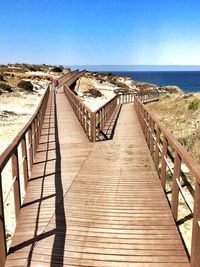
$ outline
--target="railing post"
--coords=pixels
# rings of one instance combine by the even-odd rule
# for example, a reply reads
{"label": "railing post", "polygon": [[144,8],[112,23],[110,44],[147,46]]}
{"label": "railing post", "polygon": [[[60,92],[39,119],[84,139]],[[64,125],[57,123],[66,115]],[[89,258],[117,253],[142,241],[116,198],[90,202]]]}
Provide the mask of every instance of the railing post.
{"label": "railing post", "polygon": [[195,187],[194,203],[193,222],[192,238],[191,257],[191,267],[199,267],[200,261],[200,255],[199,251],[200,245],[200,186],[196,180]]}
{"label": "railing post", "polygon": [[147,114],[147,144],[150,149],[150,137],[151,133],[150,130],[151,126],[150,117],[148,113]]}
{"label": "railing post", "polygon": [[32,124],[32,139],[33,153],[33,160],[35,158],[36,150],[36,142],[35,127],[35,119]]}
{"label": "railing post", "polygon": [[15,181],[13,187],[14,196],[15,208],[15,212],[16,220],[18,216],[20,211],[21,205],[21,198],[20,187],[19,174],[19,170],[18,153],[17,148],[15,148],[14,152],[13,150],[12,161],[12,171],[13,179],[15,179]]}
{"label": "railing post", "polygon": [[163,188],[165,188],[166,180],[166,162],[167,152],[168,146],[168,142],[165,136],[164,135],[162,150],[162,156],[161,171],[161,181]]}
{"label": "railing post", "polygon": [[22,159],[24,159],[23,162],[23,168],[24,182],[24,186],[26,190],[27,187],[29,178],[28,169],[27,153],[26,138],[25,136],[24,136],[21,142],[22,152]]}
{"label": "railing post", "polygon": [[174,167],[173,179],[172,190],[172,195],[171,210],[175,220],[177,220],[178,214],[178,206],[179,192],[179,188],[176,179],[180,179],[181,161],[181,159],[177,152],[176,152],[175,156]]}
{"label": "railing post", "polygon": [[95,142],[96,140],[96,114],[97,113],[93,112],[91,114],[91,126],[90,124],[91,130],[91,142]]}
{"label": "railing post", "polygon": [[144,133],[146,141],[147,141],[147,134],[148,130],[147,119],[147,113],[145,109],[144,111],[144,120],[145,118],[144,124],[145,122],[144,129]]}
{"label": "railing post", "polygon": [[0,266],[4,266],[6,258],[7,252],[6,237],[5,224],[4,213],[3,200],[2,183],[2,177],[0,172],[0,262],[2,265]]}
{"label": "railing post", "polygon": [[28,144],[29,150],[28,148],[29,152],[29,165],[30,171],[31,171],[33,163],[33,149],[32,134],[32,127],[30,127],[30,129],[28,131]]}
{"label": "railing post", "polygon": [[158,147],[160,143],[160,137],[161,131],[157,126],[156,133],[156,140],[155,153],[154,160],[156,168],[157,169],[158,169],[159,159],[159,147]]}
{"label": "railing post", "polygon": [[88,128],[89,124],[89,117],[87,109],[86,112],[86,133],[88,137],[89,135],[89,126]]}
{"label": "railing post", "polygon": [[150,137],[150,151],[151,155],[153,155],[154,145],[154,137],[153,139],[155,125],[153,120],[150,118],[150,130],[151,128]]}

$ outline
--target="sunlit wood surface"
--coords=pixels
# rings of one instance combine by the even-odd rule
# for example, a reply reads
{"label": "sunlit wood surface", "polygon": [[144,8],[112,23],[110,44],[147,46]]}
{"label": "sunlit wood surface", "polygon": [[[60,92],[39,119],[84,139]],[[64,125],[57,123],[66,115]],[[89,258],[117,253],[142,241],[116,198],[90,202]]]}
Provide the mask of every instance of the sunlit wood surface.
{"label": "sunlit wood surface", "polygon": [[89,142],[64,94],[60,90],[55,98],[51,96],[46,114],[41,137],[32,174],[27,193],[19,218],[11,249],[5,266],[90,266],[121,267],[125,266],[146,267],[184,267],[189,266],[187,257],[177,230],[166,199],[155,170],[136,115],[132,104],[123,105],[112,140],[94,143]]}

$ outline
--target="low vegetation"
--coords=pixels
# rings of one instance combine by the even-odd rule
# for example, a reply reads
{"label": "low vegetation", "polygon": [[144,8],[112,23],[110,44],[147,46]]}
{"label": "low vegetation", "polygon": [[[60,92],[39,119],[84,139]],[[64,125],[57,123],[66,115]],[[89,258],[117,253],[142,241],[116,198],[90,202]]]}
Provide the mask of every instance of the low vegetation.
{"label": "low vegetation", "polygon": [[1,73],[0,76],[0,81],[4,81],[4,77]]}
{"label": "low vegetation", "polygon": [[200,99],[196,98],[195,98],[189,103],[188,108],[190,110],[196,111],[200,106]]}
{"label": "low vegetation", "polygon": [[31,82],[29,81],[27,81],[23,80],[19,82],[17,86],[22,89],[26,90],[27,91],[31,91],[32,93],[33,89],[33,86]]}
{"label": "low vegetation", "polygon": [[52,70],[52,72],[56,72],[60,73],[64,71],[63,70],[61,67],[54,67]]}
{"label": "low vegetation", "polygon": [[157,115],[157,116],[167,127],[178,140],[189,152],[200,164],[200,111],[199,113],[200,105],[200,94],[196,93],[194,94],[177,94],[167,95],[162,97],[161,101],[148,104],[148,109],[152,112]]}
{"label": "low vegetation", "polygon": [[98,90],[96,89],[90,89],[86,91],[85,90],[84,94],[90,97],[97,98],[98,97],[102,97],[102,93]]}
{"label": "low vegetation", "polygon": [[7,92],[13,92],[13,91],[12,87],[8,84],[4,83],[0,83],[0,89],[1,89]]}

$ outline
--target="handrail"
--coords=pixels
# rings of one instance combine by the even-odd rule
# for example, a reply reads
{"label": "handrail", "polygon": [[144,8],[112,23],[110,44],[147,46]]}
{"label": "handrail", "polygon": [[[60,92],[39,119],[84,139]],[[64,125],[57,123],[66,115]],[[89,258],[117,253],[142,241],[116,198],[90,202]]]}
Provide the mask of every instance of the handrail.
{"label": "handrail", "polygon": [[68,81],[70,75],[71,78],[74,74],[75,74],[79,73],[78,69],[76,70],[75,70],[71,72],[69,72],[58,78],[58,83],[59,81],[58,86],[58,88],[62,86],[64,83]]}
{"label": "handrail", "polygon": [[64,84],[63,87],[64,92],[68,100],[71,105],[74,112],[78,119],[86,134],[91,142],[94,142],[96,137],[94,134],[95,131],[96,133],[95,126],[95,121],[94,116],[95,113],[90,110],[83,102],[79,97],[74,94],[66,84]]}
{"label": "handrail", "polygon": [[[192,267],[196,267],[199,266],[200,260],[200,255],[199,251],[200,245],[200,166],[187,151],[155,116],[145,108],[144,104],[136,96],[134,105],[146,140],[149,148],[157,170],[159,174],[163,188],[166,190],[167,183],[167,175],[172,175],[172,199],[170,203],[172,213],[176,222],[178,221],[178,217],[179,193],[182,195],[183,199],[190,210],[192,208],[188,197],[193,198],[194,205],[193,210],[193,222],[191,246],[191,252],[190,263]],[[188,168],[195,181],[194,195],[191,189],[191,185],[186,177],[182,178],[183,171],[182,168],[183,164]],[[183,186],[188,187],[187,196],[183,190]]]}
{"label": "handrail", "polygon": [[27,123],[17,135],[12,142],[4,151],[0,156],[0,171],[1,173],[12,153],[13,149],[14,146],[18,146],[21,141],[28,130],[30,129],[31,125],[36,118],[39,111],[48,94],[49,94],[49,90],[50,90],[49,86],[48,86],[44,93],[44,94],[35,112],[32,116]]}
{"label": "handrail", "polygon": [[[6,234],[5,224],[4,207],[5,197],[3,196],[2,179],[2,172],[10,159],[11,161],[12,175],[13,179],[12,186],[13,190],[14,200],[15,218],[17,219],[20,210],[22,205],[21,190],[20,184],[23,179],[24,189],[26,190],[36,151],[38,145],[41,132],[42,124],[44,119],[44,115],[46,108],[49,94],[50,90],[50,86],[49,84],[35,112],[28,122],[24,127],[18,134],[7,148],[0,156],[0,249],[0,261],[4,267],[4,265],[7,253]],[[21,178],[20,172],[19,155],[19,147],[21,144],[23,173]],[[6,198],[9,196],[7,194]],[[8,191],[11,192],[11,190]]]}
{"label": "handrail", "polygon": [[105,104],[100,107],[96,110],[95,111],[91,111],[83,102],[79,97],[74,94],[66,84],[64,84],[63,89],[64,87],[64,92],[70,103],[74,112],[76,115],[88,138],[91,142],[95,142],[100,132],[103,128],[114,111],[117,106],[117,101],[118,97],[116,95]]}
{"label": "handrail", "polygon": [[[116,112],[122,104],[130,103],[134,102],[135,93],[125,93],[117,95],[113,97],[107,102],[101,106],[96,109],[95,111],[91,111],[83,102],[78,95],[75,95],[70,89],[66,82],[64,85],[63,83],[64,92],[70,103],[79,121],[90,141],[94,142],[98,139],[100,134],[109,120],[112,115]],[[141,95],[142,101],[147,102],[154,100],[158,100],[158,94],[149,94],[147,95]],[[82,72],[85,73],[85,71]]]}

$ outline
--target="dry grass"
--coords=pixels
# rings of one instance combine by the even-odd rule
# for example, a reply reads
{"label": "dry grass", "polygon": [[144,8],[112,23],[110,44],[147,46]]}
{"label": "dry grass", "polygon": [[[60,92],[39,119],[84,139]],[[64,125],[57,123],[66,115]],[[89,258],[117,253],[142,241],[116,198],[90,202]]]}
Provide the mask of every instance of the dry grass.
{"label": "dry grass", "polygon": [[[159,118],[179,141],[182,144],[198,163],[200,163],[200,100],[200,96],[199,92],[194,94],[175,94],[163,96],[159,102],[148,104],[147,108]],[[191,248],[192,219],[191,213],[187,207],[181,195],[179,193],[179,201],[178,220],[183,221],[179,228],[189,252],[190,252]],[[195,205],[192,197],[186,187],[183,187],[187,199],[191,206]],[[186,169],[185,175],[192,186],[194,187],[194,179]],[[172,188],[172,182],[168,180],[167,189],[169,192]],[[168,194],[169,202],[171,198],[171,194]]]}
{"label": "dry grass", "polygon": [[197,161],[199,164],[200,162],[200,104],[197,108],[191,109],[192,103],[200,102],[200,96],[199,92],[194,94],[177,94],[167,95],[162,97],[161,101],[154,103],[148,104],[148,109],[152,112],[157,115],[157,116],[167,127],[178,140],[188,151]]}

